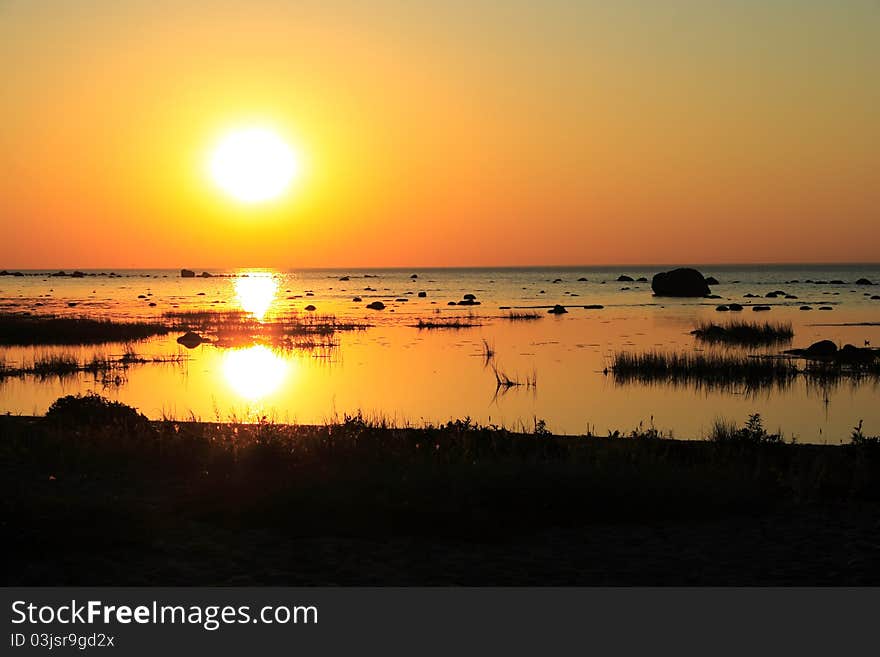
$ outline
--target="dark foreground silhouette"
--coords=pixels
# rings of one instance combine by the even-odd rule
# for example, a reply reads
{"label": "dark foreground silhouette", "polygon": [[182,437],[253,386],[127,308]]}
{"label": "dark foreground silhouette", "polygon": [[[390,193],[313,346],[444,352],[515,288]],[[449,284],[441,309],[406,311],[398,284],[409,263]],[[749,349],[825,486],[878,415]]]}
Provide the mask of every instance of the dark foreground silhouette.
{"label": "dark foreground silhouette", "polygon": [[880,584],[880,445],[859,432],[852,444],[837,447],[783,444],[754,421],[742,429],[716,430],[715,440],[679,441],[665,439],[650,430],[623,437],[562,437],[550,435],[539,422],[529,434],[477,427],[465,420],[439,427],[395,429],[355,417],[329,426],[150,422],[132,409],[92,397],[59,399],[47,418],[0,417],[0,448],[6,585],[306,585],[721,584]]}

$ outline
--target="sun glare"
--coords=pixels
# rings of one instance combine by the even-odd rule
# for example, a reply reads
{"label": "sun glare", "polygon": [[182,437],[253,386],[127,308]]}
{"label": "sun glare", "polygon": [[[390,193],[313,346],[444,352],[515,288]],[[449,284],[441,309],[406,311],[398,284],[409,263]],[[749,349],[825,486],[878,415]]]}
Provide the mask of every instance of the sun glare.
{"label": "sun glare", "polygon": [[253,315],[259,320],[263,319],[274,301],[278,287],[277,281],[270,275],[249,275],[236,278],[234,284],[236,299],[243,310]]}
{"label": "sun glare", "polygon": [[210,173],[217,186],[237,200],[248,203],[254,203],[278,198],[301,173],[301,162],[299,157],[281,137],[273,131],[261,128],[250,128],[231,133],[225,136],[213,151],[210,162]]}
{"label": "sun glare", "polygon": [[276,391],[283,384],[288,372],[288,362],[282,357],[264,345],[257,345],[247,348],[230,350],[224,355],[223,364],[224,377],[232,389],[240,396],[251,401],[256,401]]}

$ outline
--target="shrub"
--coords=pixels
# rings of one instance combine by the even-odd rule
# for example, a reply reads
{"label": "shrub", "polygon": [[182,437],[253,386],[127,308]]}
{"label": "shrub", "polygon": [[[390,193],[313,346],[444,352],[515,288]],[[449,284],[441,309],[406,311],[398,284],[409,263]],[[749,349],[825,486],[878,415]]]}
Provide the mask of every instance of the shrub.
{"label": "shrub", "polygon": [[149,420],[134,408],[123,403],[109,400],[95,393],[90,392],[83,395],[70,395],[58,398],[48,409],[46,417],[51,421],[71,426],[120,426],[128,430],[149,428]]}

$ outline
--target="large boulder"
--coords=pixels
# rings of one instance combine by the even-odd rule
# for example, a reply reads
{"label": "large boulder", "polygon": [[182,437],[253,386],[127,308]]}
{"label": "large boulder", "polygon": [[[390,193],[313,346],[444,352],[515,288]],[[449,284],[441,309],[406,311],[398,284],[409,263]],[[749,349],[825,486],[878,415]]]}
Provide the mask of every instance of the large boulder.
{"label": "large boulder", "polygon": [[191,270],[187,269],[181,269],[180,276],[183,278],[194,278],[195,276],[195,272]]}
{"label": "large boulder", "polygon": [[703,275],[697,270],[690,268],[680,268],[654,275],[652,282],[652,288],[656,296],[683,297],[705,297],[711,293]]}
{"label": "large boulder", "polygon": [[808,358],[827,358],[835,356],[838,350],[836,344],[829,340],[821,340],[809,346],[804,352]]}

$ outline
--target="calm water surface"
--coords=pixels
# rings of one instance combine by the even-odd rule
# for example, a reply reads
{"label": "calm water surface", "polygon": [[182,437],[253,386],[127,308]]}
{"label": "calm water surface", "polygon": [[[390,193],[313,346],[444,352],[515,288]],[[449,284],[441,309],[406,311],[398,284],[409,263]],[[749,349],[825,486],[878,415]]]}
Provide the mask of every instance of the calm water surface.
{"label": "calm water surface", "polygon": [[[880,345],[880,327],[863,324],[880,322],[880,286],[856,286],[853,281],[863,277],[880,283],[880,265],[854,266],[700,267],[720,281],[712,289],[722,300],[654,298],[649,283],[616,281],[621,274],[648,278],[664,268],[599,268],[267,271],[259,270],[220,272],[213,278],[181,279],[177,270],[101,271],[87,271],[84,278],[47,276],[0,277],[0,311],[139,319],[160,317],[165,311],[242,309],[264,320],[315,305],[319,313],[371,324],[366,330],[336,334],[334,349],[281,350],[259,344],[229,349],[206,344],[189,351],[176,343],[177,333],[136,344],[134,350],[143,355],[185,355],[184,363],[133,365],[118,379],[104,381],[87,374],[60,379],[8,378],[0,382],[0,412],[42,414],[59,395],[93,390],[137,407],[152,418],[251,419],[265,415],[280,421],[321,422],[359,411],[403,423],[438,422],[468,416],[481,423],[532,428],[535,418],[544,419],[553,431],[574,434],[651,425],[682,438],[703,437],[716,417],[743,421],[750,413],[761,412],[768,427],[803,442],[842,442],[861,418],[868,433],[880,433],[879,386],[871,380],[819,389],[800,379],[784,389],[718,391],[665,385],[619,384],[605,371],[615,350],[704,350],[689,333],[700,319],[750,319],[790,321],[795,329],[794,347],[827,338],[842,343]],[[123,355],[126,345],[114,344],[95,347],[0,348],[6,366],[29,362],[53,351],[72,352],[81,357]],[[538,385],[497,391],[494,373],[483,357],[484,340],[493,347],[497,368],[522,380],[535,375]],[[417,321],[458,318],[481,324],[467,329],[418,330]],[[771,312],[717,313],[714,306],[727,301],[770,304]],[[543,318],[522,323],[505,320],[503,307],[538,310]],[[781,289],[798,299],[745,299],[747,293],[762,295]],[[481,305],[469,307],[446,305],[474,293]],[[566,315],[546,315],[547,308],[558,303],[569,308]],[[367,302],[383,300],[385,311],[366,310]],[[806,282],[841,280],[846,284],[818,284]],[[587,304],[602,304],[604,309],[584,310]],[[798,310],[805,303],[815,308],[809,312]]]}

